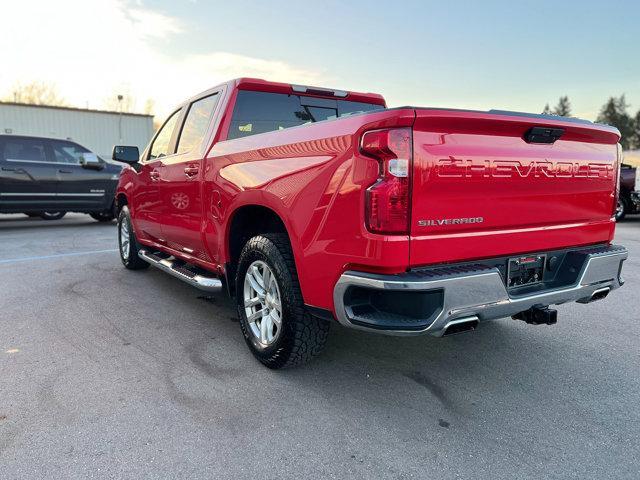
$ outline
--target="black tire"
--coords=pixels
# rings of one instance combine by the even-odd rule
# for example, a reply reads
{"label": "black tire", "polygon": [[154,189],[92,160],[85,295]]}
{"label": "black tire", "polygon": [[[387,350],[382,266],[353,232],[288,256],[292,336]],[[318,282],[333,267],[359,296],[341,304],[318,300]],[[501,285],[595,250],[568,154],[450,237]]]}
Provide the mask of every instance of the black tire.
{"label": "black tire", "polygon": [[38,215],[45,220],[58,220],[63,218],[66,214],[66,212],[42,212]]}
{"label": "black tire", "polygon": [[629,210],[629,206],[626,200],[621,196],[620,196],[618,200],[618,205],[616,210],[615,217],[616,222],[619,222],[625,219],[627,213]]}
{"label": "black tire", "polygon": [[[138,254],[140,247],[135,236],[132,226],[129,210],[126,204],[122,209],[118,217],[118,226],[117,230],[118,234],[118,248],[121,261],[126,268],[132,270],[139,270],[148,268],[149,264],[140,258]],[[129,234],[129,238],[128,249],[123,248],[123,229],[125,225]]]}
{"label": "black tire", "polygon": [[89,215],[94,219],[100,222],[110,222],[114,220],[115,218],[114,213],[110,211],[106,211],[104,212],[98,212],[90,213]]}
{"label": "black tire", "polygon": [[[314,317],[305,309],[293,256],[288,237],[284,234],[268,233],[251,238],[244,247],[240,256],[236,278],[236,297],[241,329],[247,345],[255,357],[268,368],[277,369],[306,363],[321,352],[326,342],[330,325],[328,321]],[[262,345],[250,328],[245,309],[243,296],[245,276],[250,265],[257,260],[266,263],[273,273],[279,289],[282,305],[281,330],[271,345]]]}

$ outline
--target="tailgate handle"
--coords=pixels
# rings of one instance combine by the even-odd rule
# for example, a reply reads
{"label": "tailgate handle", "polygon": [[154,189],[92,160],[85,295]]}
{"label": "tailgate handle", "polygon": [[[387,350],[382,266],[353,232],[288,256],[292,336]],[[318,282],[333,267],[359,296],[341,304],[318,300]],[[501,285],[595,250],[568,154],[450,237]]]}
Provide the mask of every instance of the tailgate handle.
{"label": "tailgate handle", "polygon": [[526,132],[524,136],[524,140],[528,143],[547,144],[552,144],[562,136],[564,132],[564,128],[536,127],[532,127]]}

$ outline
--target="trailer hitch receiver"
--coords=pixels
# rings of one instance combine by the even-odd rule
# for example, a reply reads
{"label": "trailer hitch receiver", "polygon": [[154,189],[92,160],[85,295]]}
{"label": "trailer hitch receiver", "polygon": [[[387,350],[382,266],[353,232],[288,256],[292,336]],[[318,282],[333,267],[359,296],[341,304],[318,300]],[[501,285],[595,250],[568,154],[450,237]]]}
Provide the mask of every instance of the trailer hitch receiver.
{"label": "trailer hitch receiver", "polygon": [[518,313],[511,318],[524,321],[529,324],[538,325],[544,324],[549,325],[557,324],[557,310],[546,307],[541,307],[535,306],[527,310]]}

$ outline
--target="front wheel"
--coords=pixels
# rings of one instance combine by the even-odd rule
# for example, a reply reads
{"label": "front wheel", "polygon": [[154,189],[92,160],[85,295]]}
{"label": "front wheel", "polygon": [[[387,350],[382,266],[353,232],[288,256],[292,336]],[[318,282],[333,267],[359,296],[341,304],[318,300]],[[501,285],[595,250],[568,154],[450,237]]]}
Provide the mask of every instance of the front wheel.
{"label": "front wheel", "polygon": [[320,353],[326,342],[329,328],[329,322],[310,315],[304,305],[289,241],[287,235],[270,233],[251,238],[244,247],[240,256],[236,279],[236,296],[241,328],[245,340],[254,356],[267,367],[277,369],[305,363]]}
{"label": "front wheel", "polygon": [[66,214],[66,212],[42,212],[41,214],[40,212],[40,217],[45,220],[58,220],[63,218]]}
{"label": "front wheel", "polygon": [[132,226],[131,219],[128,207],[124,205],[118,217],[118,244],[121,261],[126,268],[132,270],[138,270],[148,268],[149,264],[143,260],[138,255],[139,249],[139,245],[136,239]]}

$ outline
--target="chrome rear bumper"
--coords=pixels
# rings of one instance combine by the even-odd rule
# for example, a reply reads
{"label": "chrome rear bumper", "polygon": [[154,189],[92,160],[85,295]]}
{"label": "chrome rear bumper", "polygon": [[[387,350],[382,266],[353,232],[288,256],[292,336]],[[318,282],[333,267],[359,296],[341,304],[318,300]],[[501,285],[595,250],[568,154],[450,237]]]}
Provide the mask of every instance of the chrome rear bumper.
{"label": "chrome rear bumper", "polygon": [[[629,256],[625,247],[611,246],[578,250],[574,253],[579,259],[573,273],[574,280],[569,284],[524,295],[513,295],[508,292],[503,278],[498,269],[482,265],[447,266],[395,275],[384,275],[347,271],[341,276],[334,289],[334,303],[338,321],[348,327],[394,335],[413,335],[427,333],[440,337],[449,326],[474,317],[481,321],[511,316],[537,306],[547,306],[576,301],[586,302],[599,298],[605,289],[612,290],[618,288],[624,283],[621,277],[622,262]],[[391,328],[380,327],[379,318],[375,327],[369,324],[366,316],[359,317],[346,299],[352,287],[372,291],[374,296],[377,292],[432,292],[437,303],[427,318],[407,319],[406,325],[411,328],[398,328],[398,322]],[[394,312],[389,312],[390,316],[397,317]]]}

